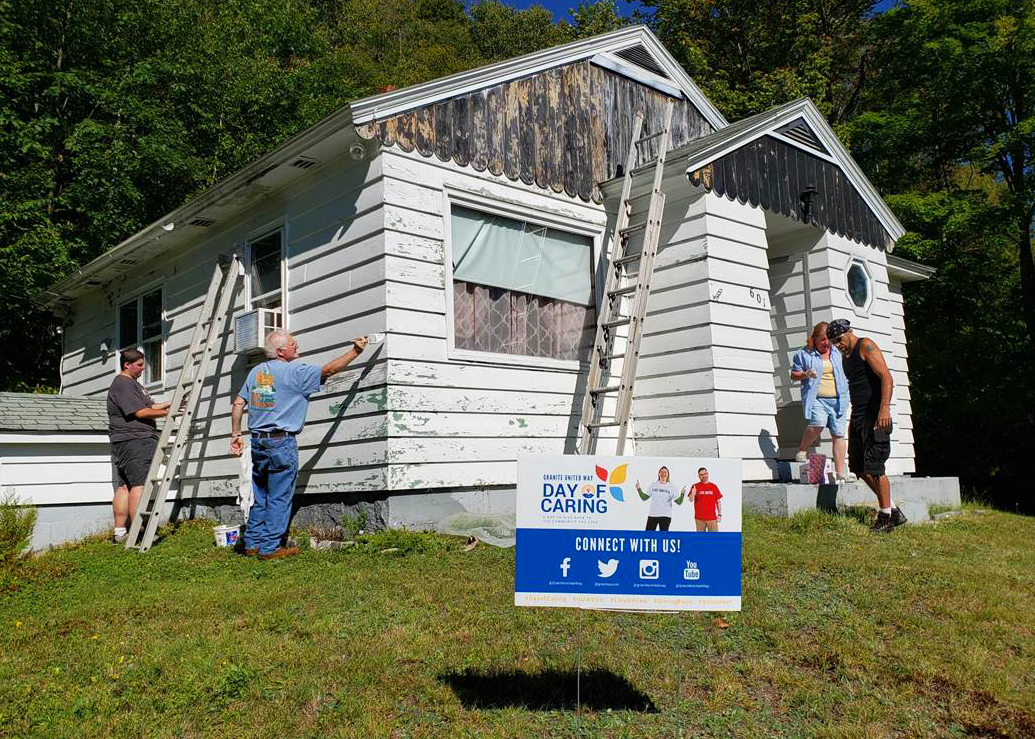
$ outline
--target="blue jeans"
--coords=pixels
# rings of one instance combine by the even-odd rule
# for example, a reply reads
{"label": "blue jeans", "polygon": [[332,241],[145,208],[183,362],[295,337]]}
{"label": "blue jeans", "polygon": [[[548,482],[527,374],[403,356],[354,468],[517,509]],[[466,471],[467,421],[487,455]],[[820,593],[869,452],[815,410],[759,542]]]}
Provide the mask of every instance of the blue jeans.
{"label": "blue jeans", "polygon": [[249,514],[244,538],[246,549],[258,549],[258,554],[270,554],[278,548],[288,527],[292,502],[298,471],[298,451],[296,437],[289,435],[278,438],[253,438],[251,443],[252,457],[252,477],[254,500]]}

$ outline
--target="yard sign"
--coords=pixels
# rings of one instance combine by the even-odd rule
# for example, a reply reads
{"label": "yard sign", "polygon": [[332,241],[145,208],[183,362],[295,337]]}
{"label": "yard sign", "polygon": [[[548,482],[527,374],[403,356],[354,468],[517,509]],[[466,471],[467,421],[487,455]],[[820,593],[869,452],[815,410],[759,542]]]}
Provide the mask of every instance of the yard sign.
{"label": "yard sign", "polygon": [[[622,457],[537,455],[518,457],[515,605],[525,606],[644,610],[741,610],[741,463],[740,459]],[[691,486],[697,483],[700,491],[691,503]],[[704,473],[708,484],[700,483]]]}

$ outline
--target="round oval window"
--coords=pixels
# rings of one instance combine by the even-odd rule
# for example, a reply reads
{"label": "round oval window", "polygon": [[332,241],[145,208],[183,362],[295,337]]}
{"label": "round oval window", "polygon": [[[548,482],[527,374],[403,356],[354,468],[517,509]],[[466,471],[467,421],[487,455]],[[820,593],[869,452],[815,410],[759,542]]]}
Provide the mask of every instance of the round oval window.
{"label": "round oval window", "polygon": [[855,306],[864,309],[868,302],[869,282],[868,276],[863,266],[857,263],[853,263],[849,269],[847,275],[848,291],[851,299]]}

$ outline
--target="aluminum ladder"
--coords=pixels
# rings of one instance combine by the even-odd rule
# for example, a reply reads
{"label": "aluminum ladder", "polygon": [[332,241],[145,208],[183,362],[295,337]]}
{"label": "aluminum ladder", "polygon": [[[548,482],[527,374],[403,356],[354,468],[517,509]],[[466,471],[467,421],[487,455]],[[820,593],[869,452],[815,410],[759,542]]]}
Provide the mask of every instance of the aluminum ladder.
{"label": "aluminum ladder", "polygon": [[[641,138],[643,112],[637,112],[624,172],[623,184],[611,244],[611,254],[604,297],[599,315],[579,429],[579,454],[595,453],[600,428],[618,427],[616,455],[623,453],[628,431],[636,369],[665,201],[661,186],[670,136],[673,107],[671,100],[666,106],[662,130]],[[654,139],[658,139],[649,203],[645,219],[631,225],[633,171],[639,163],[641,148]],[[615,359],[623,362],[617,383],[610,384],[610,369]],[[609,417],[604,414],[605,399],[616,394],[614,415]],[[627,334],[619,337],[619,330],[627,327]]]}
{"label": "aluminum ladder", "polygon": [[224,322],[231,307],[238,280],[242,273],[239,257],[234,255],[221,255],[214,269],[206,296],[170,405],[150,468],[144,490],[125,542],[126,548],[147,552],[154,540],[165,501],[189,440],[191,426],[200,397],[209,363],[216,350],[220,324]]}

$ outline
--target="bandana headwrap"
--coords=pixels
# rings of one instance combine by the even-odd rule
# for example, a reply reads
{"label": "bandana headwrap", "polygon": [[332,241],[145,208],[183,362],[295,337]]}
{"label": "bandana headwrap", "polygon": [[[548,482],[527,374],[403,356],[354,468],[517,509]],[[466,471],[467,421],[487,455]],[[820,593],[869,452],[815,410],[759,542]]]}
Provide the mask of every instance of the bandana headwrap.
{"label": "bandana headwrap", "polygon": [[850,323],[847,319],[837,319],[828,323],[826,334],[827,338],[832,341],[843,335],[851,330]]}

